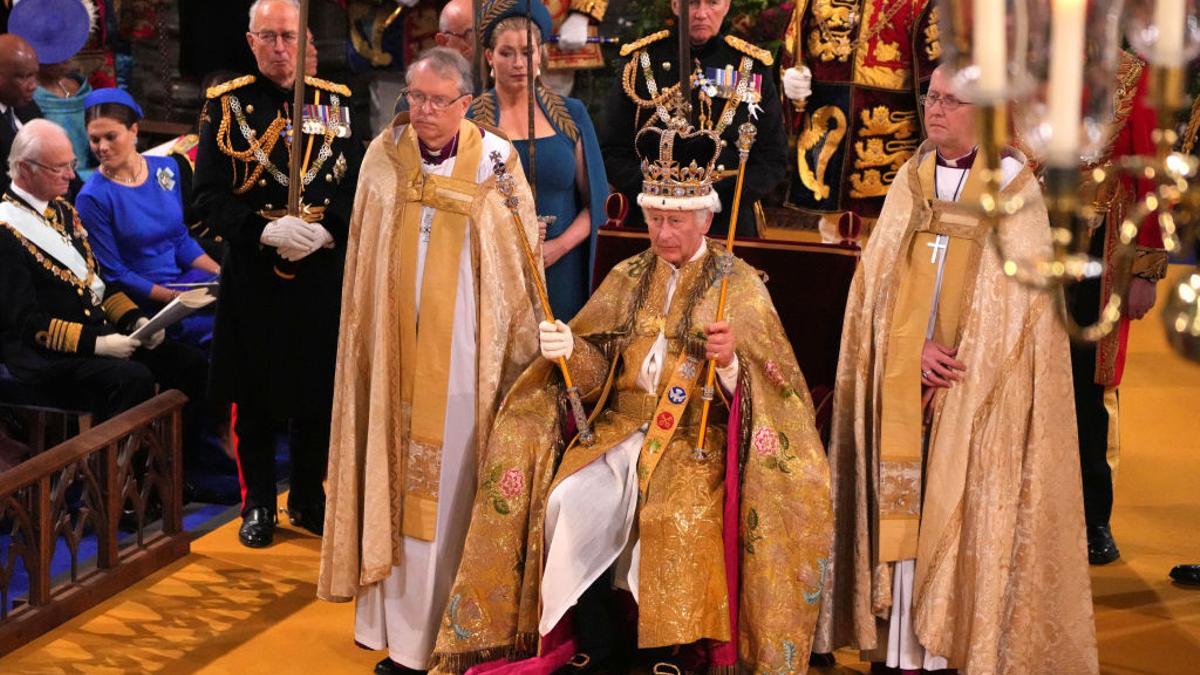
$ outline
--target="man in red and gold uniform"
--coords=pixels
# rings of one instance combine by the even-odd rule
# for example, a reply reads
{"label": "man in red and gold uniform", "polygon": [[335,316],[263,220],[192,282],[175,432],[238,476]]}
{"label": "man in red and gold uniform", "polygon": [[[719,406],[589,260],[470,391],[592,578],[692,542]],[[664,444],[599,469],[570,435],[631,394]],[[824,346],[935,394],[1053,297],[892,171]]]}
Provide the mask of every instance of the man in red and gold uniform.
{"label": "man in red and gold uniform", "polygon": [[835,231],[837,221],[846,211],[870,221],[877,217],[890,185],[922,139],[918,100],[941,53],[936,3],[926,0],[798,0],[784,43],[784,53],[783,90],[792,103],[791,131],[797,137],[786,204],[808,215],[810,221],[822,221],[822,231]]}

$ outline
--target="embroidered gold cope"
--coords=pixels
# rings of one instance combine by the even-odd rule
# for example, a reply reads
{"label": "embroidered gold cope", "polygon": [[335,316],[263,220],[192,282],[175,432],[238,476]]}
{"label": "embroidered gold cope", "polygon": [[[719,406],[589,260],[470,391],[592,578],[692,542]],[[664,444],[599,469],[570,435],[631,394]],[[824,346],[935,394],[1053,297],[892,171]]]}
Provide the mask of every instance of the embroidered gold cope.
{"label": "embroidered gold cope", "polygon": [[[1051,253],[1049,222],[1037,182],[1026,165],[1004,190],[1004,196],[1023,199],[1028,208],[1003,220],[997,230],[980,225],[964,205],[933,201],[932,145],[926,142],[900,171],[865,250],[849,294],[835,393],[830,449],[833,488],[835,536],[814,647],[826,653],[846,645],[873,651],[885,642],[893,595],[893,560],[915,558],[911,613],[913,629],[922,648],[947,659],[949,667],[972,673],[1097,673],[1098,665],[1087,562],[1068,339],[1055,314],[1053,295],[1021,285],[1004,274],[995,239],[1001,236],[1006,254],[1023,261],[1045,260]],[[924,449],[920,444],[920,350],[929,322],[929,246],[935,233],[950,235],[935,337],[957,346],[965,377],[936,394]]]}
{"label": "embroidered gold cope", "polygon": [[[501,397],[537,351],[536,324],[519,235],[536,247],[533,202],[516,154],[510,147],[507,168],[514,175],[526,229],[519,233],[491,175],[478,183],[482,157],[482,128],[467,120],[460,126],[458,154],[450,177],[423,174],[416,136],[404,113],[372,142],[364,160],[351,223],[343,292],[327,486],[328,497],[318,596],[342,602],[354,598],[359,588],[385,579],[394,566],[403,565],[401,539],[406,536],[428,541],[434,538],[455,300],[462,247],[469,244],[477,295],[476,406],[456,413],[475,416],[477,448],[484,447]],[[422,207],[435,209],[420,291],[420,317],[416,311],[416,259]]]}
{"label": "embroidered gold cope", "polygon": [[[710,241],[708,255],[682,266],[671,306],[663,315],[669,269],[649,251],[617,264],[570,325],[577,341],[569,365],[584,400],[595,402],[593,447],[569,444],[562,434],[561,381],[552,364],[538,359],[517,381],[501,408],[480,466],[480,481],[464,552],[430,668],[462,674],[473,665],[496,658],[532,656],[538,647],[547,499],[556,486],[668,411],[673,426],[651,458],[649,442],[642,446],[639,482],[645,484],[635,524],[640,543],[638,645],[643,647],[690,643],[704,638],[730,640],[730,605],[741,616],[736,638],[740,662],[753,672],[803,673],[826,563],[830,515],[827,469],[815,427],[811,399],[766,289],[754,268],[734,259],[729,286],[728,319],[738,332],[740,426],[735,431],[740,472],[740,597],[728,597],[722,541],[727,427],[724,403],[714,402],[715,421],[706,437],[706,458],[693,457],[700,398],[688,390],[687,356],[703,365],[702,328],[714,314],[719,293],[718,264],[726,253]],[[665,366],[658,390],[650,394],[637,384],[640,371],[662,330],[667,342]],[[683,411],[661,405],[674,385],[684,389]]]}

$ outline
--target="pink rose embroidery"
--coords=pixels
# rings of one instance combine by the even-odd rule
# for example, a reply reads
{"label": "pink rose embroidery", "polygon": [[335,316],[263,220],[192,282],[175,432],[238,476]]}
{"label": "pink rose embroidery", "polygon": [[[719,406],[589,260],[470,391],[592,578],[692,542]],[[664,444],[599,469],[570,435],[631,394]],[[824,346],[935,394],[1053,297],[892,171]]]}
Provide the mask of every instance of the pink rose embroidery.
{"label": "pink rose embroidery", "polygon": [[780,448],[778,436],[774,430],[766,427],[760,427],[754,432],[752,443],[759,456],[766,457],[776,456]]}
{"label": "pink rose embroidery", "polygon": [[772,360],[767,360],[764,366],[765,371],[768,378],[771,383],[778,387],[784,387],[788,385],[777,363]]}
{"label": "pink rose embroidery", "polygon": [[524,486],[524,477],[517,468],[509,468],[502,476],[498,486],[500,492],[507,498],[512,499],[522,493]]}

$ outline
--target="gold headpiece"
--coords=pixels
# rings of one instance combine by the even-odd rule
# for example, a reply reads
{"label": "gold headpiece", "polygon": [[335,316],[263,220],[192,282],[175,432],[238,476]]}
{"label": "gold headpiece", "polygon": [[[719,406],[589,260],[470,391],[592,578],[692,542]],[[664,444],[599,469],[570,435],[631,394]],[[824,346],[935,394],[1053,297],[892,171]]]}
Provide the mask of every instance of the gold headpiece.
{"label": "gold headpiece", "polygon": [[643,188],[638,198],[639,205],[658,209],[686,211],[707,208],[716,212],[720,211],[720,200],[713,188],[713,183],[718,177],[715,167],[723,144],[719,134],[712,130],[695,129],[684,118],[676,116],[671,119],[667,128],[649,127],[640,131],[635,138],[635,146],[642,157]]}

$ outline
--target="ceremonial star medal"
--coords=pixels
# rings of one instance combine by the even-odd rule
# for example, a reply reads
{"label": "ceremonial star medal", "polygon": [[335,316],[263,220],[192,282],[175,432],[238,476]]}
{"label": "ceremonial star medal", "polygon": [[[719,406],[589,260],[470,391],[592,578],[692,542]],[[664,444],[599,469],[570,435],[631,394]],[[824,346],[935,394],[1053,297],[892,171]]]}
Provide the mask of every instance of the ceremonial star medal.
{"label": "ceremonial star medal", "polygon": [[160,167],[156,172],[157,183],[161,189],[168,192],[172,191],[176,183],[174,173],[169,167]]}
{"label": "ceremonial star medal", "polygon": [[332,171],[333,177],[339,184],[344,177],[348,169],[348,163],[343,153],[339,153],[338,157],[335,161]]}

